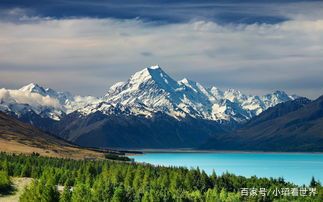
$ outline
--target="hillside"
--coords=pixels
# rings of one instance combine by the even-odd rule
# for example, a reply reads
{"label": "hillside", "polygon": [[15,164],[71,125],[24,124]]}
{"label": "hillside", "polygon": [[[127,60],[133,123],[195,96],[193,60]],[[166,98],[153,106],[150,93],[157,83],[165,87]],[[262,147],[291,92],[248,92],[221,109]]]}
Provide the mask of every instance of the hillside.
{"label": "hillside", "polygon": [[200,148],[206,149],[227,150],[247,150],[270,151],[323,151],[323,95],[317,99],[311,102],[304,98],[298,99],[284,103],[278,105],[265,111],[258,116],[252,119],[241,128],[229,134],[223,134],[210,139],[202,146]]}
{"label": "hillside", "polygon": [[89,147],[97,147],[120,148],[132,149],[147,148],[192,148],[201,144],[215,133],[224,131],[218,122],[189,118],[180,121],[172,117],[162,113],[156,114],[153,117],[149,118],[143,116],[125,115],[121,114],[113,115],[106,115],[98,112],[87,116],[80,116],[77,113],[71,114],[64,118],[56,127],[60,131],[59,135],[63,138],[82,146]]}
{"label": "hillside", "polygon": [[64,141],[47,134],[32,126],[28,124],[23,123],[5,114],[0,112],[0,151],[4,152],[15,153],[31,153],[35,152],[45,156],[55,157],[74,158],[79,159],[87,157],[90,158],[102,158],[103,154],[102,153],[80,148]]}

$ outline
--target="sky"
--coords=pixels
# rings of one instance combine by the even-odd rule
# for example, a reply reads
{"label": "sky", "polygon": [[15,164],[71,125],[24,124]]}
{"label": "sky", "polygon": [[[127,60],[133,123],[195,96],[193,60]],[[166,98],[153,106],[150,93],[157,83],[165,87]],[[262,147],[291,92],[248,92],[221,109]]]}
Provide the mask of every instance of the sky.
{"label": "sky", "polygon": [[158,64],[174,79],[179,80],[185,77],[198,82],[207,87],[215,86],[221,89],[235,88],[247,94],[261,95],[278,90],[283,90],[290,94],[296,94],[314,99],[323,94],[323,1],[264,1],[248,0],[244,1],[178,0],[141,1],[135,0],[111,0],[107,1],[97,0],[45,0],[41,1],[31,0],[1,0],[0,5],[0,88],[17,88],[32,82],[58,90],[69,91],[73,94],[103,96],[110,86],[119,81],[125,81],[135,72],[152,65]]}

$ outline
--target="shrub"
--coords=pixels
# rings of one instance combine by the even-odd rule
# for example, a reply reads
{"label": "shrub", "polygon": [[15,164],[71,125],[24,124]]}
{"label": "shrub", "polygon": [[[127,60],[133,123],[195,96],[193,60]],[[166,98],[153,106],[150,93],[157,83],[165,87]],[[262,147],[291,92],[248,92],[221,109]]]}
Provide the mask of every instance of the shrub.
{"label": "shrub", "polygon": [[10,179],[8,175],[5,171],[0,171],[0,193],[1,195],[4,194],[8,193],[11,189],[12,188],[12,184]]}

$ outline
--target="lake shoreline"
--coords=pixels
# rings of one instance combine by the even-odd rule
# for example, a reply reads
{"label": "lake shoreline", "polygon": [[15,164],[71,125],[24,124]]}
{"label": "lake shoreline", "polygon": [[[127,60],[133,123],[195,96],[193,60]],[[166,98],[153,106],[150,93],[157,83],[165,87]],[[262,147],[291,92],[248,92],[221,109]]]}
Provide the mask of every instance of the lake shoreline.
{"label": "lake shoreline", "polygon": [[283,151],[255,151],[235,150],[204,150],[186,149],[131,149],[131,151],[136,151],[141,153],[139,153],[133,154],[135,153],[127,154],[127,156],[134,156],[147,154],[152,153],[222,153],[220,154],[227,153],[229,154],[234,153],[242,153],[249,154],[247,153],[254,154],[323,154],[323,152],[307,152],[293,151],[289,152]]}

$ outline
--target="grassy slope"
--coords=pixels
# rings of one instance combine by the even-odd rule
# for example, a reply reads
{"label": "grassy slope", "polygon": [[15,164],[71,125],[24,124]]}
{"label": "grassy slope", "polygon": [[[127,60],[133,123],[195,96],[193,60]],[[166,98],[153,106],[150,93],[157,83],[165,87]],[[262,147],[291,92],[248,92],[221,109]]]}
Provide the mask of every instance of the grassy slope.
{"label": "grassy slope", "polygon": [[103,153],[86,149],[81,148],[66,142],[62,140],[47,134],[28,124],[23,123],[3,113],[0,113],[0,151],[12,153],[22,153],[29,154],[35,152],[45,156],[54,157],[73,158],[77,159],[88,158],[102,158],[104,157]]}

